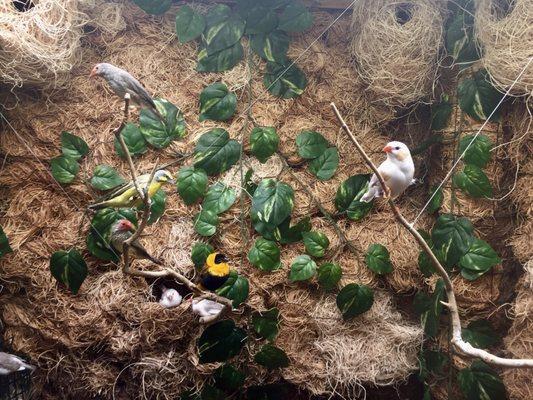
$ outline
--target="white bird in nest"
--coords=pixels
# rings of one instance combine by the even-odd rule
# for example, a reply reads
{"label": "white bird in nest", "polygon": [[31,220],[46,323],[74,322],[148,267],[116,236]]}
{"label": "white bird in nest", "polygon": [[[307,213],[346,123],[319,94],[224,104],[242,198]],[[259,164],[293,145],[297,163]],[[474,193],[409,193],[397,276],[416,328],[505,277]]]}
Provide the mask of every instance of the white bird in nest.
{"label": "white bird in nest", "polygon": [[[387,159],[377,168],[382,176],[390,192],[390,197],[395,198],[402,194],[408,186],[415,183],[414,177],[415,167],[409,149],[404,143],[396,141],[391,141],[382,149],[387,155]],[[362,196],[361,201],[365,202],[369,202],[378,197],[384,197],[384,192],[377,176],[373,174],[370,181],[368,191]]]}
{"label": "white bird in nest", "polygon": [[221,312],[224,307],[224,305],[214,301],[207,299],[198,300],[193,298],[192,303],[192,309],[193,313],[198,315],[201,317],[216,316]]}
{"label": "white bird in nest", "polygon": [[4,352],[0,352],[0,375],[8,375],[14,372],[26,370],[34,371],[35,367],[31,365],[26,363],[24,360],[17,356]]}
{"label": "white bird in nest", "polygon": [[167,288],[164,286],[162,286],[162,294],[160,299],[159,302],[160,305],[166,308],[171,308],[176,307],[180,305],[182,301],[182,297],[177,290],[176,290],[172,288]]}

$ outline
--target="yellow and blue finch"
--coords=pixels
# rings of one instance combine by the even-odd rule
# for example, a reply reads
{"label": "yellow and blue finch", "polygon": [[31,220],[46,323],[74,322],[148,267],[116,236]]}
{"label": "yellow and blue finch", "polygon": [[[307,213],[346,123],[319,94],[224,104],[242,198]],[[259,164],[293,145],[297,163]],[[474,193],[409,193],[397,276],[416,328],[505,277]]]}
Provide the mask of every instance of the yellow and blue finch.
{"label": "yellow and blue finch", "polygon": [[200,287],[205,290],[214,291],[223,286],[227,280],[230,272],[230,267],[227,258],[222,254],[214,252],[207,257],[204,268],[202,270],[200,277]]}

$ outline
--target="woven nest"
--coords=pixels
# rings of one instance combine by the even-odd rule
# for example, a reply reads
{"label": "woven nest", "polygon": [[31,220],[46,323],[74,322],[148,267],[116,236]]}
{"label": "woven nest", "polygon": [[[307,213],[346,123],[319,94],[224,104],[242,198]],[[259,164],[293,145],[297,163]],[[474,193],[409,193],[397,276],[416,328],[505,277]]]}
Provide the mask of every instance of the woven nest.
{"label": "woven nest", "polygon": [[353,35],[351,50],[356,62],[357,70],[372,94],[373,100],[394,107],[404,107],[412,103],[431,96],[433,83],[436,77],[439,49],[441,45],[443,33],[443,20],[441,6],[442,2],[430,0],[396,1],[392,2],[385,0],[366,0],[355,3],[353,14]]}
{"label": "woven nest", "polygon": [[[475,32],[477,40],[483,52],[482,61],[490,76],[495,86],[504,91],[514,82],[533,54],[533,49],[531,45],[533,38],[533,9],[530,0],[478,0],[475,18]],[[513,88],[512,93],[519,95],[531,95],[533,91],[533,70],[530,66],[516,83]]]}

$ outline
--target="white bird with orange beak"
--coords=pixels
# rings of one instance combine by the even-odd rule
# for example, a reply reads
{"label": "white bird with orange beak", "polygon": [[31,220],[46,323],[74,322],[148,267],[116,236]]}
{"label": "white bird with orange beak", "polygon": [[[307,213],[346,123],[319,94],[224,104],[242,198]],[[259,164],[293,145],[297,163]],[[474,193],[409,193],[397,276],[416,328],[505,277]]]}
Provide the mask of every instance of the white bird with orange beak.
{"label": "white bird with orange beak", "polygon": [[365,202],[369,202],[378,197],[383,197],[389,195],[395,198],[402,194],[406,188],[415,182],[413,178],[415,170],[414,164],[408,147],[404,143],[396,141],[391,141],[382,149],[387,155],[387,159],[377,168],[383,178],[390,193],[384,193],[378,178],[374,173],[370,181],[368,191],[362,196],[361,201]]}

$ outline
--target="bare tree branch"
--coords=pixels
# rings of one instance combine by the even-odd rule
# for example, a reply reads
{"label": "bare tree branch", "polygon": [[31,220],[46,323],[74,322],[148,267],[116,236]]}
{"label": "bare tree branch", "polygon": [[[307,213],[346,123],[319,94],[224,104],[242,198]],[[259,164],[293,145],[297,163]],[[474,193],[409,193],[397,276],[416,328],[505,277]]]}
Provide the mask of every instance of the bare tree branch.
{"label": "bare tree branch", "polygon": [[[397,220],[400,224],[412,234],[415,239],[428,255],[439,276],[443,279],[447,293],[448,303],[444,304],[449,308],[452,333],[451,343],[462,355],[473,358],[478,358],[490,364],[508,368],[533,368],[533,359],[513,359],[498,357],[484,350],[474,347],[469,343],[464,341],[461,334],[461,323],[452,282],[448,274],[424,239],[417,231],[403,216],[395,204],[392,198],[388,196],[387,201]],[[342,127],[350,138],[361,155],[367,164],[374,172],[385,190],[386,186],[383,178],[375,165],[362,148],[354,135],[346,124],[335,104],[330,103]]]}

